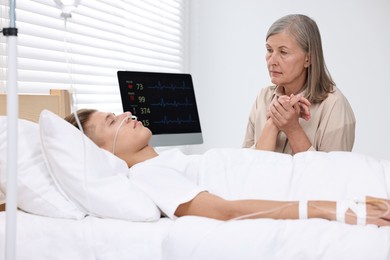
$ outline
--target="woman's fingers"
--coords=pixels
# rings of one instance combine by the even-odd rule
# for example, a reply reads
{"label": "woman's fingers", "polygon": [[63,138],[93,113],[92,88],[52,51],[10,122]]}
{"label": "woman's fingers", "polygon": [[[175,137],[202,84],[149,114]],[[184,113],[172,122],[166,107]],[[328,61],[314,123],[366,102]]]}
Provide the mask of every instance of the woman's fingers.
{"label": "woman's fingers", "polygon": [[299,102],[299,105],[301,109],[300,116],[302,118],[306,120],[307,122],[311,117],[311,115],[309,107],[305,104]]}
{"label": "woman's fingers", "polygon": [[309,108],[311,104],[306,98],[301,95],[303,94],[295,95],[291,94],[293,95],[290,96],[291,100],[290,104],[295,105],[297,102],[300,108],[300,117],[306,120],[307,121],[311,118],[310,109],[311,108]]}
{"label": "woman's fingers", "polygon": [[[279,124],[283,124],[292,118],[294,114],[298,114],[302,118],[307,121],[311,119],[310,107],[311,103],[304,97],[300,94],[296,95],[291,94],[290,96],[284,95],[277,97],[276,95],[273,99],[267,112],[267,119],[270,118],[272,113],[278,112],[278,114],[273,114],[279,122]],[[274,112],[273,112],[271,108],[274,108]]]}
{"label": "woman's fingers", "polygon": [[281,96],[271,104],[270,111],[271,117],[276,126],[281,130],[284,131],[298,124],[298,119],[300,115],[300,110],[299,105],[292,106],[291,102],[291,98],[287,96]]}
{"label": "woman's fingers", "polygon": [[311,102],[310,104],[309,100],[308,100],[304,97],[302,95],[299,101],[309,107],[311,106]]}

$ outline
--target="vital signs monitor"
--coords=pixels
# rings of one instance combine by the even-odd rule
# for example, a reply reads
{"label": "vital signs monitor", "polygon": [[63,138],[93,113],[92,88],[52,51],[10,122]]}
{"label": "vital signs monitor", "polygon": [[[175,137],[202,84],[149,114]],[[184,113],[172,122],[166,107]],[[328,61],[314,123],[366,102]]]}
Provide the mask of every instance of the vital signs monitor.
{"label": "vital signs monitor", "polygon": [[141,122],[152,131],[152,137],[150,145],[155,146],[166,146],[196,144],[202,144],[203,140],[200,121],[197,106],[192,78],[190,74],[153,72],[127,71],[117,71],[118,78],[121,96],[123,110],[131,112]]}

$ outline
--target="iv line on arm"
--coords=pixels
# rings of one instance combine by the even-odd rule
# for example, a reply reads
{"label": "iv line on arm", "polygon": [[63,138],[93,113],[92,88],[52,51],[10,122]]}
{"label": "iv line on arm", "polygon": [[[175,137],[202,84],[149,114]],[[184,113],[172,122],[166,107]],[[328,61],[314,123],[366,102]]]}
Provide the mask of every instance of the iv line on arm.
{"label": "iv line on arm", "polygon": [[[352,200],[340,200],[336,201],[336,207],[333,211],[327,208],[323,208],[313,203],[308,204],[308,200],[303,200],[295,202],[288,203],[284,205],[276,207],[271,209],[259,211],[252,213],[244,215],[228,220],[228,222],[232,221],[245,219],[259,217],[262,215],[268,215],[289,207],[298,206],[298,218],[302,220],[309,218],[308,214],[308,210],[310,207],[330,213],[334,215],[337,222],[346,223],[345,221],[347,216],[356,217],[358,225],[365,225],[367,220],[380,219],[385,217],[389,215],[390,211],[390,206],[388,202],[384,200],[380,199],[358,199]],[[372,214],[368,215],[367,210],[367,204],[372,202],[378,202],[382,204],[387,207],[385,213],[378,215]]]}

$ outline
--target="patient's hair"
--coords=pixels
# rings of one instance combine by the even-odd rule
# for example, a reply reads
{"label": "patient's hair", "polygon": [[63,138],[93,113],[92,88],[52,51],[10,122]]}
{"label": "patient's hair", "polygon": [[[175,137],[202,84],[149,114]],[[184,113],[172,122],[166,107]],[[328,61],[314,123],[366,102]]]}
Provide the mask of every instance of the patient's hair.
{"label": "patient's hair", "polygon": [[[94,113],[98,111],[95,109],[80,109],[76,112],[82,128],[84,129],[91,116]],[[80,129],[76,119],[75,113],[73,113],[63,118],[77,128]]]}
{"label": "patient's hair", "polygon": [[331,77],[329,72],[327,69],[324,58],[320,33],[319,29],[315,21],[307,16],[299,14],[292,14],[283,17],[274,22],[269,29],[266,36],[266,40],[271,36],[283,32],[285,32],[295,39],[298,44],[305,53],[309,55],[310,59],[310,65],[308,68],[307,77],[307,81],[305,85],[306,98],[313,103],[318,103],[322,101],[333,91],[335,84]]}
{"label": "patient's hair", "polygon": [[[86,135],[99,145],[97,142],[98,141],[95,137],[95,128],[92,124],[87,127],[87,124],[90,118],[93,113],[97,112],[97,110],[95,109],[78,109],[76,113],[83,131]],[[73,113],[63,118],[67,121],[74,126],[80,130],[80,127],[76,119],[76,117],[75,113]]]}

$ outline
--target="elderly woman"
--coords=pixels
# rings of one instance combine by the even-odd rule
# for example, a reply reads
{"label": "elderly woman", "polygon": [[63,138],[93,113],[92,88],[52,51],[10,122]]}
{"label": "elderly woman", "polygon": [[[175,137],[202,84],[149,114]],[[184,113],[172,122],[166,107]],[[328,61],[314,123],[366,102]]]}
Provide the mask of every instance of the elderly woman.
{"label": "elderly woman", "polygon": [[[288,15],[277,20],[270,28],[266,36],[266,60],[269,73],[273,85],[263,89],[257,97],[249,116],[243,147],[247,148],[251,147],[264,150],[261,137],[262,132],[276,127],[278,133],[274,151],[283,153],[292,154],[304,151],[352,151],[355,135],[355,117],[350,105],[345,97],[335,85],[326,67],[323,55],[320,32],[315,22],[306,15]],[[301,100],[297,103],[291,104],[290,97],[301,95]],[[310,113],[306,110],[310,107]]]}

